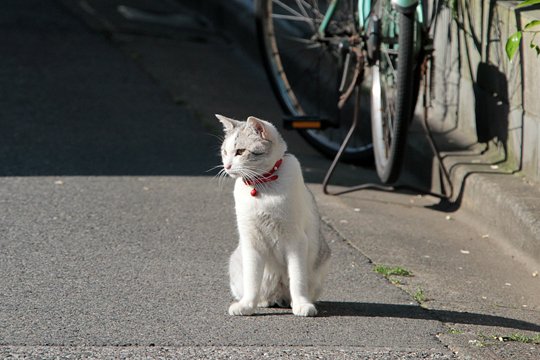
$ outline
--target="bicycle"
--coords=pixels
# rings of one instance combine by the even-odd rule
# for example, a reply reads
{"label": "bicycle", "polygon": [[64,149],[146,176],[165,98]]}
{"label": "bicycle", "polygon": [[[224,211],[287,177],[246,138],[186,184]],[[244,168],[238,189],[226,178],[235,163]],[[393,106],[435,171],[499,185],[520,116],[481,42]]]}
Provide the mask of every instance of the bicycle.
{"label": "bicycle", "polygon": [[[394,183],[399,178],[407,136],[408,126],[413,116],[420,86],[420,66],[428,53],[430,45],[429,32],[431,21],[427,21],[428,6],[426,0],[333,0],[329,1],[285,0],[256,0],[257,30],[265,67],[273,89],[288,118],[284,122],[285,127],[295,129],[313,146],[327,156],[336,157],[337,153],[345,161],[365,164],[374,158],[378,176],[384,184]],[[360,112],[371,115],[362,117],[372,120],[361,125],[372,130],[352,133]],[[368,102],[370,106],[358,107],[362,102]],[[346,132],[347,124],[351,125],[351,132]]]}

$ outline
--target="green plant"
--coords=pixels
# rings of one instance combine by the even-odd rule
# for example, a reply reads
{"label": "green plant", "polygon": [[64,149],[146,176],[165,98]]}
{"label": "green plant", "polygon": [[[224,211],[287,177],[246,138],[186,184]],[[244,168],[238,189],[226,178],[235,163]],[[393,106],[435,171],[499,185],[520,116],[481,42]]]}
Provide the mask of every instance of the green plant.
{"label": "green plant", "polygon": [[514,333],[509,335],[488,335],[480,333],[478,336],[481,342],[485,344],[493,344],[493,341],[502,342],[517,342],[525,344],[532,344],[536,345],[540,344],[540,333],[531,336],[518,333]]}
{"label": "green plant", "polygon": [[540,333],[533,336],[529,336],[517,333],[515,333],[508,336],[494,336],[494,339],[497,340],[507,342],[507,341],[524,343],[529,344],[540,344]]}
{"label": "green plant", "polygon": [[418,303],[422,303],[426,301],[427,299],[424,291],[422,288],[418,288],[416,292],[413,296],[413,297]]}
{"label": "green plant", "polygon": [[[536,19],[529,22],[524,26],[522,30],[517,31],[508,38],[505,47],[506,53],[509,60],[512,60],[515,56],[516,53],[519,48],[524,32],[529,32],[534,34],[529,44],[530,48],[535,50],[538,56],[540,53],[540,46],[534,42],[535,37],[538,32],[540,32],[540,29],[534,30],[540,26],[540,20]],[[522,8],[540,4],[540,0],[525,0],[515,8]]]}
{"label": "green plant", "polygon": [[405,269],[401,267],[392,267],[384,265],[376,265],[374,269],[374,271],[386,277],[387,278],[390,276],[412,276],[412,272]]}

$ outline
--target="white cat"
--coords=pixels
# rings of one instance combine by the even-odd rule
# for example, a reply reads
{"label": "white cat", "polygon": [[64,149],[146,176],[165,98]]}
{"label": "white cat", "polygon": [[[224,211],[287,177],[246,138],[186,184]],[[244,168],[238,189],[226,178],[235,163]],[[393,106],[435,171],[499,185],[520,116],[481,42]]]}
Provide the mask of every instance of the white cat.
{"label": "white cat", "polygon": [[234,120],[220,115],[215,115],[224,126],[225,136],[221,150],[224,171],[235,180],[234,194],[239,240],[239,245],[231,256],[229,265],[231,290],[236,301],[229,308],[230,315],[252,315],[257,307],[282,306],[291,306],[294,314],[301,316],[315,316],[317,312],[314,304],[321,292],[323,280],[327,272],[330,250],[320,233],[320,220],[314,198],[304,183],[299,161],[292,155],[286,154],[287,146],[275,127],[269,122],[252,117],[248,118],[246,122]]}

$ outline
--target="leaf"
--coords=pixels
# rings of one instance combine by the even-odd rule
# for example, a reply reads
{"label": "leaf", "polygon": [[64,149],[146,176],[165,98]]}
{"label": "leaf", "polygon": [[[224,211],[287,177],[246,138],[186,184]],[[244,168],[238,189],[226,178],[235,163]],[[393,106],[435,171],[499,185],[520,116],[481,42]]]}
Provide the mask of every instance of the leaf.
{"label": "leaf", "polygon": [[525,25],[523,29],[524,31],[528,30],[532,28],[540,25],[540,20],[533,20],[531,21]]}
{"label": "leaf", "polygon": [[521,31],[517,31],[517,32],[511,35],[508,39],[506,43],[505,49],[509,60],[512,61],[519,47],[522,36],[522,32]]}
{"label": "leaf", "polygon": [[540,4],[540,0],[527,0],[525,1],[524,1],[517,6],[515,7],[517,8],[521,8],[530,6]]}

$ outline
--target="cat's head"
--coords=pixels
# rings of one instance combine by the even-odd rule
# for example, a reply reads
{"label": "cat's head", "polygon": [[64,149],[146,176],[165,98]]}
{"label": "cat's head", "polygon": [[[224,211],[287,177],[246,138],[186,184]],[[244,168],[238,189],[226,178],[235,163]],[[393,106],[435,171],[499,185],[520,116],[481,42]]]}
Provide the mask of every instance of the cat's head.
{"label": "cat's head", "polygon": [[224,169],[228,175],[234,178],[242,177],[247,178],[257,177],[269,171],[276,162],[282,158],[287,148],[286,144],[277,130],[271,123],[252,116],[248,117],[247,121],[239,121],[216,114],[216,116],[223,125],[225,137],[221,147],[221,153]]}

